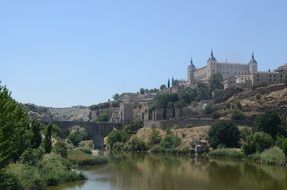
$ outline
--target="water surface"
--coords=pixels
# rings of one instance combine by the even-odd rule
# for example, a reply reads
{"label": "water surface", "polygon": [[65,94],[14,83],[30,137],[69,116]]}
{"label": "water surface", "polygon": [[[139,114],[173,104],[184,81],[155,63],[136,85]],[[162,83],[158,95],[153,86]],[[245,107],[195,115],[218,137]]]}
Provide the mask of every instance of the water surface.
{"label": "water surface", "polygon": [[165,155],[133,154],[119,154],[110,156],[110,163],[105,165],[94,167],[82,168],[81,171],[88,177],[88,181],[67,184],[55,187],[48,188],[48,190],[282,190],[287,189],[287,173],[285,168],[258,165],[240,161],[222,160],[212,160]]}

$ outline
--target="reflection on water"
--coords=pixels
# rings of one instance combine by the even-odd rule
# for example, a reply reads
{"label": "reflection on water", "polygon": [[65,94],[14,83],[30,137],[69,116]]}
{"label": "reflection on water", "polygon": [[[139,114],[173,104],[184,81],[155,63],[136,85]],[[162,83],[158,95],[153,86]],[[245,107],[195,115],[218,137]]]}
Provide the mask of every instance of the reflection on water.
{"label": "reflection on water", "polygon": [[277,167],[263,166],[243,162],[227,160],[210,160],[195,158],[179,157],[167,155],[131,154],[115,154],[110,156],[110,163],[106,165],[81,169],[89,179],[88,181],[66,184],[61,186],[48,188],[48,190],[250,190],[280,190],[287,189],[287,182],[286,169]]}

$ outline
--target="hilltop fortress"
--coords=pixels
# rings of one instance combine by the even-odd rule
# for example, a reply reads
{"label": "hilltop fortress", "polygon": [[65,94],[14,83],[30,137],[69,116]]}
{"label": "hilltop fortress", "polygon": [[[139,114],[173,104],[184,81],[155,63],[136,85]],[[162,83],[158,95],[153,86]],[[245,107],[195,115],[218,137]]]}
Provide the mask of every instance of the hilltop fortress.
{"label": "hilltop fortress", "polygon": [[[60,109],[40,107],[33,105],[25,105],[29,111],[30,117],[35,117],[45,121],[49,120],[64,121],[97,121],[101,118],[112,123],[127,123],[133,120],[141,121],[147,126],[155,125],[160,126],[164,121],[164,125],[173,124],[180,126],[189,125],[192,119],[192,125],[205,125],[211,122],[210,118],[211,114],[206,112],[207,105],[219,104],[213,109],[223,118],[230,118],[230,113],[240,99],[244,101],[243,107],[245,106],[247,110],[251,110],[259,112],[268,109],[282,111],[287,114],[287,108],[280,106],[286,104],[287,100],[287,89],[284,83],[287,78],[287,63],[272,71],[258,71],[258,64],[253,53],[248,63],[243,63],[221,62],[216,60],[212,50],[205,67],[200,68],[196,68],[192,61],[192,59],[187,68],[187,80],[168,80],[167,86],[163,84],[159,89],[142,89],[136,93],[123,93],[113,100],[88,107],[80,107],[64,108]],[[222,75],[224,85],[224,89],[217,89],[209,93],[208,83],[213,74],[218,74]],[[189,98],[194,91],[192,102],[188,105],[180,105],[179,96],[182,91],[182,98]],[[159,94],[165,94],[159,102],[168,100],[172,98],[179,102],[169,102],[166,104],[155,104]],[[199,85],[208,95],[197,99],[197,89]],[[227,103],[225,103],[228,99],[236,94],[236,98],[232,99]],[[253,98],[257,95],[264,98]],[[250,94],[244,95],[245,92]],[[239,93],[243,93],[240,97]],[[261,101],[264,100],[264,105]]]}
{"label": "hilltop fortress", "polygon": [[218,62],[214,56],[212,49],[209,59],[207,61],[207,65],[201,68],[196,68],[192,60],[190,64],[187,69],[187,80],[190,85],[195,84],[199,82],[207,83],[213,74],[221,74],[224,80],[224,88],[229,88],[235,86],[255,86],[263,84],[263,83],[268,85],[271,84],[283,83],[284,78],[287,74],[287,66],[286,64],[280,67],[274,71],[258,71],[258,64],[255,58],[253,52],[249,63],[234,63],[225,61],[225,62]]}

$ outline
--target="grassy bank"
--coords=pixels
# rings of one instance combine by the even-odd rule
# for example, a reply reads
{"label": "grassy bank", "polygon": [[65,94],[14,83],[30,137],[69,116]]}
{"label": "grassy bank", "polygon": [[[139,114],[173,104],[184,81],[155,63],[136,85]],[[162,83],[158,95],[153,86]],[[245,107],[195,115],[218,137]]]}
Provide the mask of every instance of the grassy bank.
{"label": "grassy bank", "polygon": [[2,171],[3,175],[10,176],[7,186],[8,190],[10,188],[9,184],[14,184],[18,187],[15,189],[20,189],[29,190],[33,189],[37,190],[43,189],[45,186],[56,185],[73,181],[82,180],[86,179],[83,174],[73,171],[71,168],[70,162],[62,157],[52,153],[50,154],[45,154],[40,162],[36,165],[32,165],[21,163],[20,162],[11,164]]}
{"label": "grassy bank", "polygon": [[269,164],[274,165],[280,165],[282,166],[286,164],[286,157],[284,153],[280,148],[276,147],[272,147],[272,148],[264,150],[264,151],[260,153],[258,152],[250,155],[246,155],[244,154],[242,149],[226,148],[224,148],[212,150],[208,153],[208,156],[212,158],[227,158],[245,160],[261,163]]}
{"label": "grassy bank", "polygon": [[68,154],[67,159],[73,163],[77,165],[82,166],[93,165],[104,164],[108,162],[108,158],[105,156],[92,156],[92,155],[79,150],[71,150],[67,152],[69,153]]}

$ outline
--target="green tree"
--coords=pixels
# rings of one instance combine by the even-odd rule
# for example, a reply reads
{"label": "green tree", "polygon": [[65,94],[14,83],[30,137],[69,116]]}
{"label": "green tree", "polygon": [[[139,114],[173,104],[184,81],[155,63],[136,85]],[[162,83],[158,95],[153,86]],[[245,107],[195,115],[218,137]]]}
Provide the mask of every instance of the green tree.
{"label": "green tree", "polygon": [[50,153],[52,149],[52,134],[53,126],[52,124],[48,124],[47,127],[44,140],[44,145],[45,153]]}
{"label": "green tree", "polygon": [[21,188],[17,181],[16,177],[2,169],[1,171],[0,169],[0,185],[1,189],[6,190],[17,190],[21,189]]}
{"label": "green tree", "polygon": [[281,124],[282,124],[281,120],[278,114],[274,112],[267,112],[267,113],[260,115],[255,118],[255,126],[257,130],[258,131],[262,131],[269,134],[273,137],[274,137],[281,132],[282,128]]}
{"label": "green tree", "polygon": [[145,145],[144,141],[136,137],[133,138],[127,142],[125,146],[123,148],[124,150],[129,151],[138,152],[145,151],[147,150],[147,146]]}
{"label": "green tree", "polygon": [[222,74],[216,73],[218,74],[215,74],[211,75],[210,80],[209,78],[210,90],[213,91],[217,89],[223,89],[223,78]]}
{"label": "green tree", "polygon": [[160,91],[161,90],[167,89],[166,85],[162,84],[160,87]]}
{"label": "green tree", "polygon": [[125,131],[129,134],[133,134],[137,132],[139,129],[143,127],[143,124],[139,121],[132,121],[130,122],[124,126],[124,131]]}
{"label": "green tree", "polygon": [[239,147],[240,133],[238,127],[234,124],[230,122],[224,122],[220,121],[213,124],[208,133],[209,141],[211,147],[215,148],[220,145],[222,145],[229,148],[238,147]]}
{"label": "green tree", "polygon": [[42,141],[41,129],[41,125],[39,121],[35,120],[33,120],[31,124],[32,130],[31,145],[32,148],[37,148],[41,145]]}
{"label": "green tree", "polygon": [[67,138],[72,142],[74,146],[78,146],[80,142],[84,140],[88,140],[89,139],[89,135],[87,131],[85,130],[79,130],[77,131],[76,131],[72,133],[69,134]]}
{"label": "green tree", "polygon": [[67,154],[68,148],[65,142],[59,141],[57,141],[57,142],[53,148],[53,152],[65,158],[67,157]]}
{"label": "green tree", "polygon": [[148,143],[149,147],[151,147],[160,143],[161,139],[161,137],[158,130],[154,128],[152,128],[152,130],[150,134],[149,135]]}
{"label": "green tree", "polygon": [[127,132],[120,130],[115,130],[110,133],[109,134],[107,138],[107,142],[110,148],[112,149],[113,145],[118,142],[123,143],[127,142],[129,138],[129,136]]}
{"label": "green tree", "polygon": [[120,99],[120,95],[117,93],[113,95],[113,99],[116,101],[118,101]]}
{"label": "green tree", "polygon": [[26,148],[30,146],[31,131],[30,131],[28,115],[24,108],[21,105],[11,98],[11,94],[8,89],[0,85],[0,168],[6,165],[11,160],[15,161],[19,159],[19,158]]}
{"label": "green tree", "polygon": [[165,136],[161,139],[160,146],[165,149],[173,149],[177,147],[181,144],[181,139],[178,137],[174,135],[170,134],[169,134]]}
{"label": "green tree", "polygon": [[97,122],[105,122],[109,121],[110,117],[108,112],[104,111],[106,112],[101,112],[96,119]]}
{"label": "green tree", "polygon": [[244,120],[245,118],[245,116],[243,112],[238,109],[236,109],[232,111],[231,119],[234,120]]}
{"label": "green tree", "polygon": [[140,89],[140,94],[145,94],[145,89],[143,88]]}
{"label": "green tree", "polygon": [[21,163],[35,166],[40,162],[44,154],[44,151],[42,147],[40,147],[36,149],[29,148],[25,150],[21,156]]}
{"label": "green tree", "polygon": [[170,87],[170,79],[168,79],[167,86],[169,89]]}
{"label": "green tree", "polygon": [[276,146],[277,146],[283,150],[286,156],[287,154],[287,138],[286,138],[282,136],[277,136],[276,141]]}
{"label": "green tree", "polygon": [[204,100],[210,99],[210,90],[208,86],[209,85],[207,85],[203,83],[199,82],[200,83],[197,83],[196,91],[197,95],[197,98],[195,99],[199,100],[197,101]]}
{"label": "green tree", "polygon": [[196,99],[196,91],[194,89],[190,88],[186,88],[184,89],[180,91],[179,91],[178,95],[179,101],[183,102],[184,106],[189,105]]}
{"label": "green tree", "polygon": [[252,154],[258,152],[260,153],[264,151],[264,150],[269,148],[273,146],[274,144],[274,142],[271,136],[271,135],[268,134],[263,132],[255,132],[255,133],[248,136],[245,143],[244,142],[243,149],[244,153],[248,155],[248,154]]}

